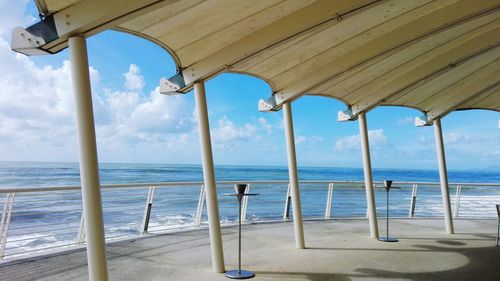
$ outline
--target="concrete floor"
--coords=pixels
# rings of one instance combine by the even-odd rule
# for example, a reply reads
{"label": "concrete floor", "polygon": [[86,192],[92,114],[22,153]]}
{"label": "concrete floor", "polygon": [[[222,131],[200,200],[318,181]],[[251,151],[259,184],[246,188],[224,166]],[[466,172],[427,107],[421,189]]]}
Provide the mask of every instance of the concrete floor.
{"label": "concrete floor", "polygon": [[[434,280],[500,280],[500,247],[495,247],[497,220],[455,220],[456,235],[445,235],[443,220],[425,219],[400,219],[391,221],[391,235],[400,238],[399,243],[383,243],[368,237],[368,222],[364,220],[344,220],[310,221],[304,223],[307,249],[299,250],[294,248],[292,223],[275,223],[243,225],[243,268],[256,272],[255,280]],[[109,274],[111,280],[229,280],[222,274],[213,273],[211,269],[208,231],[204,229],[171,234],[158,235],[132,240],[113,243],[107,246]],[[0,264],[0,280],[18,281],[27,280],[87,280],[86,255],[84,249],[50,256],[27,259]],[[226,269],[235,269],[237,261],[237,227],[223,228]],[[379,220],[381,236],[385,234],[384,220]]]}

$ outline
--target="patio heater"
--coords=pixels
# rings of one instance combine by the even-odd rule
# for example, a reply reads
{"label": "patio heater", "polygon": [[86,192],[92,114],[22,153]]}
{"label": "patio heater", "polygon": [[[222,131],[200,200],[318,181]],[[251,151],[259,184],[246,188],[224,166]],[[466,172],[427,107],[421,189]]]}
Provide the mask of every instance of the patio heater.
{"label": "patio heater", "polygon": [[384,180],[384,187],[386,191],[386,237],[382,237],[378,238],[379,241],[386,242],[398,242],[398,238],[390,237],[389,234],[389,193],[390,189],[401,189],[398,187],[392,187],[392,180]]}
{"label": "patio heater", "polygon": [[235,184],[234,188],[236,193],[234,194],[225,194],[225,196],[236,196],[239,206],[238,224],[239,228],[238,235],[238,269],[226,271],[225,276],[232,279],[247,279],[252,278],[256,275],[253,272],[241,269],[241,222],[242,200],[243,196],[254,196],[259,194],[253,194],[245,193],[246,189],[248,185],[246,184]]}

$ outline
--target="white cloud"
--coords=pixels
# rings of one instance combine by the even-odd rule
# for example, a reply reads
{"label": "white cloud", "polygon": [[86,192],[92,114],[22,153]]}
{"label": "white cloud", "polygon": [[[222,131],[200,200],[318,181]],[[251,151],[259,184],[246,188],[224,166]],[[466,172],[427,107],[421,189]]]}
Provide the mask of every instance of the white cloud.
{"label": "white cloud", "polygon": [[246,124],[245,123],[242,127],[238,127],[231,121],[225,116],[218,120],[216,128],[212,130],[212,137],[215,143],[228,142],[238,140],[246,140],[250,139],[254,136],[257,129],[254,125]]}
{"label": "white cloud", "polygon": [[127,90],[134,91],[141,91],[145,85],[144,78],[140,73],[140,71],[136,64],[131,64],[128,72],[123,74],[123,75],[125,79],[125,86]]}
{"label": "white cloud", "polygon": [[300,136],[300,135],[295,138],[295,143],[297,144],[301,144],[306,142],[306,137],[304,136]]}
{"label": "white cloud", "polygon": [[297,144],[306,144],[304,143],[311,144],[316,144],[323,141],[324,140],[322,137],[318,136],[307,136],[298,135],[297,137],[296,135],[295,142]]}
{"label": "white cloud", "polygon": [[[0,141],[4,160],[14,159],[19,160],[15,151],[27,146],[39,151],[63,149],[75,150],[76,140],[75,132],[74,107],[71,78],[70,61],[64,61],[60,67],[47,66],[39,67],[28,57],[12,52],[7,41],[0,37],[0,82],[2,86],[0,93]],[[138,66],[132,64],[125,74],[124,88],[128,90],[123,92],[99,87],[99,72],[91,66],[90,71],[98,145],[100,151],[112,150],[122,147],[134,147],[138,142],[161,143],[166,147],[178,140],[171,135],[177,136],[191,132],[194,125],[193,106],[182,97],[168,97],[159,94],[158,89],[153,90],[148,96],[141,93],[145,83]],[[56,160],[77,160],[54,156]]]}
{"label": "white cloud", "polygon": [[[336,150],[360,150],[360,136],[358,133],[357,135],[353,135],[337,139],[336,144]],[[377,129],[375,130],[369,130],[368,132],[370,147],[373,148],[377,148],[386,144],[387,144],[387,139],[384,133],[384,129]]]}
{"label": "white cloud", "polygon": [[136,92],[108,92],[104,100],[107,111],[107,122],[102,122],[102,126],[101,133],[108,137],[118,136],[124,140],[135,141],[162,141],[166,139],[168,134],[180,134],[188,132],[192,130],[194,125],[194,120],[191,113],[192,109],[190,104],[186,103],[182,96],[168,97],[160,94],[158,87],[151,92],[149,96],[145,97]]}
{"label": "white cloud", "polygon": [[474,138],[470,135],[466,133],[462,133],[454,131],[450,132],[446,132],[443,137],[445,142],[445,144],[449,145],[461,143],[466,142],[474,141]]}
{"label": "white cloud", "polygon": [[411,124],[412,125],[414,124],[414,120],[416,120],[412,117],[408,116],[407,117],[403,117],[397,120],[396,123],[398,125],[407,125]]}
{"label": "white cloud", "polygon": [[0,20],[0,37],[5,38],[11,34],[12,30],[15,26],[25,26],[30,24],[34,22],[35,18],[25,15],[26,6],[27,0],[22,0],[10,1],[4,0],[0,2],[0,10],[3,11]]}
{"label": "white cloud", "polygon": [[420,134],[417,138],[418,143],[421,145],[427,145],[432,144],[432,140],[431,140],[423,135],[424,134]]}
{"label": "white cloud", "polygon": [[[29,58],[22,55],[13,53],[5,40],[0,39],[0,81],[2,87],[0,97],[0,135],[15,137],[20,145],[37,141],[53,143],[60,141],[55,138],[56,134],[63,139],[70,136],[74,132],[73,103],[72,88],[69,63],[65,61],[59,69],[48,65],[42,68],[36,66]],[[95,69],[91,69],[91,78],[94,82],[98,80],[98,73]]]}
{"label": "white cloud", "polygon": [[261,128],[265,130],[268,135],[272,134],[273,128],[273,127],[265,118],[261,117],[257,119],[258,123]]}

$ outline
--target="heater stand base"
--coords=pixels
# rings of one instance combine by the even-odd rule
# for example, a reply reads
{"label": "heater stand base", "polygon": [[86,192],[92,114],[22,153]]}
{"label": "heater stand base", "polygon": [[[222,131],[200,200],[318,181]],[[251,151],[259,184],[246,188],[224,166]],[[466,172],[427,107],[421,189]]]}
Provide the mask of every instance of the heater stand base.
{"label": "heater stand base", "polygon": [[379,241],[384,242],[398,242],[398,239],[397,238],[389,237],[382,237],[378,238]]}
{"label": "heater stand base", "polygon": [[232,279],[247,279],[251,278],[255,276],[253,272],[244,270],[238,271],[240,270],[228,270],[230,271],[226,271],[225,276]]}

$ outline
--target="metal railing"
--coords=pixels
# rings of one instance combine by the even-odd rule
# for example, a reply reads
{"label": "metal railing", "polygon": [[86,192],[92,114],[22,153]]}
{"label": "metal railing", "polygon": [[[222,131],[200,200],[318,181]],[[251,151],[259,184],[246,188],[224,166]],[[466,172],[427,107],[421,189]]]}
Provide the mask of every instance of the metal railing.
{"label": "metal railing", "polygon": [[[0,223],[0,259],[45,252],[49,250],[80,246],[85,244],[84,219],[82,215],[81,192],[79,186],[0,189],[0,195],[2,215]],[[205,195],[203,183],[199,182],[124,184],[102,185],[102,197],[106,240],[110,240],[149,234],[206,226]],[[244,182],[217,182],[220,218],[222,224],[231,224],[237,221],[238,207],[235,199],[221,194],[233,192],[233,185],[237,183],[248,183],[251,191],[261,195],[251,198],[245,197],[242,207],[242,221],[251,222],[290,220],[292,215],[289,186],[287,181],[262,181]],[[366,201],[364,182],[332,181],[300,181],[303,219],[362,218],[366,216]],[[395,182],[401,189],[391,191],[391,217],[443,217],[441,194],[438,183],[415,182]],[[481,218],[496,218],[495,204],[500,203],[500,184],[459,183],[449,184],[454,217]],[[378,212],[385,212],[384,191],[380,182],[375,182],[375,192]]]}

